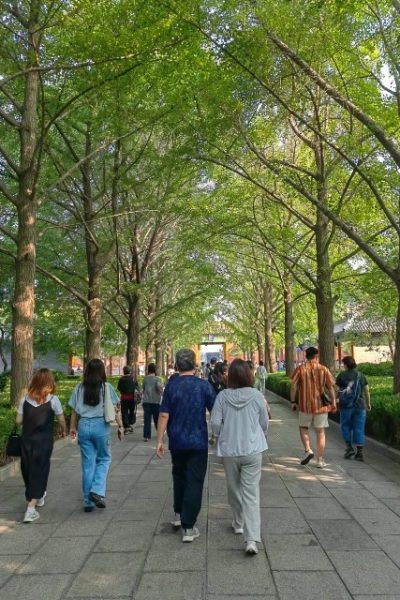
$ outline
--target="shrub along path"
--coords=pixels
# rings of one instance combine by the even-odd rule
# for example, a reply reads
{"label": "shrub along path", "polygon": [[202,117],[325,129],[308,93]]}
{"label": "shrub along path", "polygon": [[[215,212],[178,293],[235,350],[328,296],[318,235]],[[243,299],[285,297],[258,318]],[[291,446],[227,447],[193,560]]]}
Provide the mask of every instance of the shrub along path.
{"label": "shrub along path", "polygon": [[203,508],[199,521],[201,537],[192,544],[184,545],[168,523],[171,513],[171,481],[169,458],[160,461],[154,457],[154,442],[142,443],[140,428],[121,443],[113,438],[113,464],[109,479],[107,509],[87,514],[81,510],[79,450],[74,443],[56,452],[53,458],[47,501],[39,521],[25,526],[20,522],[24,511],[23,488],[19,476],[0,483],[0,598],[11,600],[135,599],[142,600],[253,600],[306,598],[310,600],[377,599],[399,599],[400,579],[400,466],[367,449],[365,464],[343,460],[342,444],[331,427],[326,458],[329,464],[325,470],[299,466],[300,449],[296,416],[284,404],[273,404],[273,418],[269,434],[270,451],[265,455],[261,491],[263,544],[257,557],[245,557],[240,536],[234,536],[230,528],[231,517],[226,498],[224,475],[220,462],[212,451]]}

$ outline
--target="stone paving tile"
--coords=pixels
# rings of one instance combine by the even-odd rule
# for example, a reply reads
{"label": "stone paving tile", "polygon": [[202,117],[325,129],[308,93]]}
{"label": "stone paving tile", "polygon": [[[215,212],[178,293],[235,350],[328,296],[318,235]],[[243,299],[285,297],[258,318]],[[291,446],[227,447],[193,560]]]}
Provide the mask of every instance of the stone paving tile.
{"label": "stone paving tile", "polygon": [[386,498],[381,500],[382,503],[391,510],[397,515],[400,516],[400,499],[390,498]]}
{"label": "stone paving tile", "polygon": [[215,549],[243,550],[244,542],[243,535],[233,533],[232,524],[232,519],[212,519],[208,518],[208,547]]}
{"label": "stone paving tile", "polygon": [[309,523],[314,533],[322,547],[326,550],[361,550],[376,549],[376,544],[372,539],[360,525],[354,521],[344,520],[328,520],[321,519],[317,520],[310,520]]}
{"label": "stone paving tile", "polygon": [[393,594],[398,593],[400,586],[400,574],[399,570],[389,558],[383,552],[379,551],[360,551],[356,552],[346,551],[328,551],[328,555],[332,561],[337,571],[345,583],[352,594],[368,594],[372,589],[375,594]]}
{"label": "stone paving tile", "polygon": [[271,534],[285,534],[306,533],[310,533],[310,529],[308,524],[298,509],[284,508],[261,508],[261,520],[262,532],[265,537]]}
{"label": "stone paving tile", "polygon": [[58,574],[75,573],[81,568],[97,540],[97,537],[74,537],[70,538],[63,538],[61,542],[59,538],[50,538],[38,552],[32,554],[28,561],[23,564],[17,571],[18,574]]}
{"label": "stone paving tile", "polygon": [[117,552],[113,553],[95,553],[91,555],[69,589],[67,597],[75,597],[108,598],[118,598],[121,596],[130,596],[135,586],[143,565],[144,559],[144,553]]}
{"label": "stone paving tile", "polygon": [[187,571],[204,570],[206,565],[206,536],[202,535],[191,544],[184,544],[181,540],[181,536],[179,531],[173,532],[170,525],[164,534],[159,534],[154,536],[152,545],[146,559],[144,570],[147,572],[172,571]]}
{"label": "stone paving tile", "polygon": [[365,509],[351,508],[349,510],[355,520],[359,522],[362,527],[371,535],[376,535],[381,533],[386,534],[395,534],[400,533],[400,517],[398,516],[385,506],[383,504],[381,507],[370,509]]}
{"label": "stone paving tile", "polygon": [[272,570],[285,571],[298,571],[302,570],[311,571],[320,571],[333,570],[333,566],[315,537],[310,534],[287,534],[283,535],[270,535],[265,538],[266,551]]}
{"label": "stone paving tile", "polygon": [[377,498],[382,499],[393,498],[400,499],[400,488],[397,484],[392,482],[376,481],[364,481],[363,486],[373,494]]}
{"label": "stone paving tile", "polygon": [[280,600],[290,600],[306,598],[308,600],[350,600],[351,596],[346,589],[338,575],[333,572],[274,572],[275,581],[277,586]]}
{"label": "stone paving tile", "polygon": [[125,500],[118,511],[113,516],[113,521],[139,520],[152,521],[157,520],[163,508],[165,502],[164,498],[149,498],[144,501],[136,498],[134,494],[130,494]]}
{"label": "stone paving tile", "polygon": [[0,555],[20,554],[25,555],[29,549],[29,553],[35,552],[49,537],[55,529],[54,525],[45,525],[37,523],[36,522],[34,528],[29,524],[18,523],[16,526],[0,536]]}
{"label": "stone paving tile", "polygon": [[296,503],[306,520],[313,519],[317,520],[318,519],[351,519],[351,515],[343,508],[339,502],[333,498],[296,498]]}
{"label": "stone paving tile", "polygon": [[382,534],[372,536],[377,545],[388,555],[395,564],[400,567],[400,535],[387,535]]}
{"label": "stone paving tile", "polygon": [[146,551],[150,546],[155,528],[156,522],[142,521],[120,521],[118,522],[112,521],[105,531],[103,535],[94,548],[94,552],[116,552],[118,551],[125,552]]}
{"label": "stone paving tile", "polygon": [[27,559],[29,555],[25,554],[26,555],[10,556],[0,556],[0,586],[4,584],[6,580],[10,578],[21,564]]}
{"label": "stone paving tile", "polygon": [[207,569],[208,577],[208,595],[215,595],[222,594],[230,597],[233,595],[245,595],[250,593],[254,595],[259,595],[274,594],[276,591],[272,576],[266,558],[265,553],[261,552],[255,557],[246,556],[243,550],[209,550],[208,555]]}
{"label": "stone paving tile", "polygon": [[14,576],[3,586],[0,593],[2,599],[7,600],[59,600],[62,596],[71,579],[71,575],[34,575]]}
{"label": "stone paving tile", "polygon": [[351,488],[343,486],[346,489],[338,488],[330,488],[331,494],[346,508],[378,508],[382,503],[370,492],[359,487],[353,487]]}
{"label": "stone paving tile", "polygon": [[56,537],[71,537],[94,536],[98,536],[102,534],[113,517],[113,512],[107,509],[102,511],[96,509],[91,513],[84,513],[82,509],[75,511],[55,530],[53,535]]}
{"label": "stone paving tile", "polygon": [[145,573],[141,580],[138,588],[133,597],[134,600],[203,600],[204,596],[205,578],[204,572],[199,572],[187,571],[189,572],[155,573]]}
{"label": "stone paving tile", "polygon": [[305,473],[301,477],[285,479],[285,483],[289,492],[293,498],[298,498],[303,497],[307,498],[311,497],[324,498],[330,497],[330,491],[311,473],[307,473],[305,469]]}

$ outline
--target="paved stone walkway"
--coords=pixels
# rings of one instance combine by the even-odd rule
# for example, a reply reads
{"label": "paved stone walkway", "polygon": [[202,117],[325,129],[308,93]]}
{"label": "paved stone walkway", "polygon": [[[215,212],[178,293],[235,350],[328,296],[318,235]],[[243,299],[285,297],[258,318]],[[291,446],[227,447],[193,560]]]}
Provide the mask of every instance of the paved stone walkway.
{"label": "paved stone walkway", "polygon": [[154,455],[154,442],[142,443],[140,427],[120,444],[115,440],[113,450],[114,459],[108,485],[107,510],[86,514],[81,509],[79,449],[72,443],[54,453],[46,507],[40,509],[41,520],[29,525],[20,523],[24,510],[23,489],[20,476],[0,482],[0,600],[132,599],[137,600],[245,600],[278,599],[285,600],[400,599],[400,466],[367,449],[365,464],[344,460],[342,445],[336,432],[331,427],[326,458],[330,465],[325,470],[299,466],[300,449],[296,417],[285,404],[274,404],[269,436],[270,451],[265,455],[261,493],[263,544],[259,555],[251,558],[244,555],[241,536],[233,536],[230,528],[231,516],[227,505],[223,470],[217,458],[211,455],[204,505],[199,522],[202,536],[191,545],[181,544],[179,533],[174,533],[169,524],[172,502],[169,458],[159,461]]}

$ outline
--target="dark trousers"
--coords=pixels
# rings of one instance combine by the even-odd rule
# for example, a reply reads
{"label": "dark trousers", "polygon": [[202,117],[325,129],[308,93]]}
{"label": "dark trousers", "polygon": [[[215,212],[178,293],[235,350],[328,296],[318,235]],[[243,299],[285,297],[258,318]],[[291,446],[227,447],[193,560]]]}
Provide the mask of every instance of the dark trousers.
{"label": "dark trousers", "polygon": [[128,428],[136,423],[136,412],[137,406],[135,400],[121,400],[121,412],[123,424],[124,428]]}
{"label": "dark trousers", "polygon": [[28,503],[33,499],[40,499],[44,494],[47,488],[50,466],[50,461],[53,448],[53,438],[51,433],[51,437],[44,435],[38,435],[29,438],[23,436],[21,446],[21,471],[25,485],[25,496]]}
{"label": "dark trousers", "polygon": [[201,508],[203,486],[207,468],[208,454],[208,450],[181,450],[175,451],[171,450],[173,483],[174,489],[174,511],[181,516],[182,529],[189,529],[194,527]]}
{"label": "dark trousers", "polygon": [[159,404],[145,402],[143,403],[144,419],[144,424],[143,437],[151,440],[151,421],[153,417],[155,427],[157,431],[157,428],[159,413]]}

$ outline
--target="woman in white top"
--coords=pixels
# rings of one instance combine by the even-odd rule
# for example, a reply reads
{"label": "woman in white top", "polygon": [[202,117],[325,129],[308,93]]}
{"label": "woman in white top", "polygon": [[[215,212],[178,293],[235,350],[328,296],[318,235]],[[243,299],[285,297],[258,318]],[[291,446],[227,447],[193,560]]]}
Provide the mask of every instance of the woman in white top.
{"label": "woman in white top", "polygon": [[62,428],[62,436],[66,435],[66,425],[62,407],[58,397],[54,395],[55,391],[55,383],[51,370],[42,368],[38,370],[34,375],[28,387],[28,393],[19,404],[16,421],[18,425],[22,425],[21,456],[21,470],[25,485],[25,496],[28,503],[23,522],[31,522],[38,519],[40,515],[36,508],[44,505],[50,466],[50,460],[53,448],[54,428],[54,416],[55,414]]}
{"label": "woman in white top", "polygon": [[233,512],[234,518],[232,525],[235,534],[244,533],[246,554],[254,555],[258,553],[257,542],[261,542],[259,487],[261,475],[262,454],[267,448],[266,434],[268,426],[268,416],[263,395],[254,388],[254,376],[246,361],[236,358],[230,365],[228,373],[228,388],[218,393],[211,416],[211,426],[213,434],[218,437],[217,454],[222,457],[226,475],[228,500]]}

